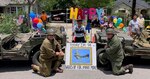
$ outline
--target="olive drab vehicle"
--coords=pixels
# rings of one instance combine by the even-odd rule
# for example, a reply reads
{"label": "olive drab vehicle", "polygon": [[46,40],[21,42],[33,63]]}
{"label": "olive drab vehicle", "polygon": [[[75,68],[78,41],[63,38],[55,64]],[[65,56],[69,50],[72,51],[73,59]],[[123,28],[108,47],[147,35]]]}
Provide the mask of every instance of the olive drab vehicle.
{"label": "olive drab vehicle", "polygon": [[[145,31],[142,32],[139,38],[133,38],[126,33],[122,31],[116,31],[116,33],[119,38],[122,42],[123,47],[125,52],[125,56],[138,56],[143,58],[150,59],[150,46],[149,41],[148,43],[146,36],[147,38],[147,34],[145,33],[143,32]],[[97,54],[101,53],[105,51],[104,47],[107,43],[107,39],[106,34],[105,32],[97,31],[95,35],[95,42],[97,45]]]}
{"label": "olive drab vehicle", "polygon": [[[33,56],[40,50],[40,47],[42,43],[46,36],[46,34],[45,33],[41,34],[36,33],[32,32],[34,33],[13,33],[9,35],[0,35],[0,60],[8,59],[9,60],[32,60]],[[66,34],[64,29],[66,28],[63,27],[49,27],[55,29],[56,29],[56,40],[57,40],[61,43],[62,47],[64,47],[66,43]]]}

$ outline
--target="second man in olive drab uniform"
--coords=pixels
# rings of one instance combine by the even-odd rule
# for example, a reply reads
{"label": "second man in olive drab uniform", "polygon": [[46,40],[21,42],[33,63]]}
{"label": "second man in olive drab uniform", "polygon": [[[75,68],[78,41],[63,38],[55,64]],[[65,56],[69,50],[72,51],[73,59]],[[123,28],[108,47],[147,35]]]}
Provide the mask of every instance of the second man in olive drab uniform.
{"label": "second man in olive drab uniform", "polygon": [[127,69],[128,71],[129,69],[129,73],[132,73],[133,71],[133,66],[134,65],[130,64],[124,67],[122,67],[122,63],[124,58],[124,51],[122,47],[122,44],[120,40],[115,33],[114,29],[110,28],[106,30],[107,37],[108,41],[107,45],[105,47],[105,52],[100,54],[99,55],[99,59],[100,63],[104,65],[105,63],[106,65],[108,61],[111,63],[112,71],[114,75],[118,75],[125,74]]}
{"label": "second man in olive drab uniform", "polygon": [[[52,29],[48,29],[47,33],[48,33],[47,37],[43,42],[40,48],[40,52],[39,61],[41,65],[41,68],[40,66],[32,65],[33,70],[36,71],[37,71],[42,75],[46,77],[51,75],[52,70],[53,71],[61,73],[64,71],[60,68],[60,66],[64,56],[64,54],[61,49],[61,45],[55,40],[54,35],[54,30]],[[55,66],[52,66],[53,65]]]}

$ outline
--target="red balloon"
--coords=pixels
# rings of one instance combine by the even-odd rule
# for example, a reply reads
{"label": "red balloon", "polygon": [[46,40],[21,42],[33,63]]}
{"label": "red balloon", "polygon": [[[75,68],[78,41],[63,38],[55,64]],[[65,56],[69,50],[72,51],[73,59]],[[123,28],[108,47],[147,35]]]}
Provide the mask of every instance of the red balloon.
{"label": "red balloon", "polygon": [[33,22],[37,24],[39,21],[39,19],[38,18],[34,18],[33,21]]}

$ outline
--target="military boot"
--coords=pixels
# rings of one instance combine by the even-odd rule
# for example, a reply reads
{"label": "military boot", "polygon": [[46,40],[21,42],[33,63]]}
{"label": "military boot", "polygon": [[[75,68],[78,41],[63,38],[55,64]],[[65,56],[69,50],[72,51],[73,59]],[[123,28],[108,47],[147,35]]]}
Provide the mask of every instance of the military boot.
{"label": "military boot", "polygon": [[31,66],[34,72],[37,73],[38,73],[39,69],[39,66],[32,64]]}
{"label": "military boot", "polygon": [[129,73],[132,73],[133,71],[133,64],[130,64],[124,67],[125,70],[129,70]]}

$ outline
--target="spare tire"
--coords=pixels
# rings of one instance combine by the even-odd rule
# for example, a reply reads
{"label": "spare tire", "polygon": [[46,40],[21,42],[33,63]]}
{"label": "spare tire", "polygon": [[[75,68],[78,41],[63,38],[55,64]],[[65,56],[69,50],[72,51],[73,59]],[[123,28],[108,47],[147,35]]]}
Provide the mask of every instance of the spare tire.
{"label": "spare tire", "polygon": [[97,50],[97,67],[100,67],[101,65],[101,63],[99,61],[99,54],[106,52],[105,51],[105,49],[103,48],[101,48]]}
{"label": "spare tire", "polygon": [[124,49],[125,52],[128,53],[133,53],[134,52],[134,48],[131,46],[125,46]]}
{"label": "spare tire", "polygon": [[32,60],[33,64],[34,64],[41,67],[41,65],[39,61],[39,59],[40,51],[37,51],[33,56]]}
{"label": "spare tire", "polygon": [[99,55],[100,54],[105,52],[105,49],[103,48],[101,48],[97,50],[97,58]]}

